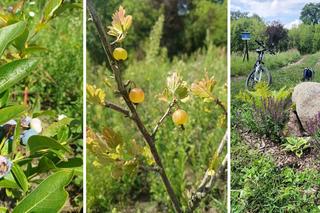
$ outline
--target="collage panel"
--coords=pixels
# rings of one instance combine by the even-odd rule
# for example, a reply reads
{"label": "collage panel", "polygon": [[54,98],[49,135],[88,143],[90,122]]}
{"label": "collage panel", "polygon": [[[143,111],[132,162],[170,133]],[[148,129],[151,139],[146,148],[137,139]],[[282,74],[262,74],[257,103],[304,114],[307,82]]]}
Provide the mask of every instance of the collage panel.
{"label": "collage panel", "polygon": [[227,118],[228,114],[227,101],[228,86],[227,79],[227,1],[215,0],[202,0],[194,1],[178,0],[162,1],[158,0],[120,1],[87,0],[87,143],[87,175],[86,192],[87,212],[227,212]]}
{"label": "collage panel", "polygon": [[73,1],[65,1],[41,0],[37,1],[21,0],[1,0],[0,5],[0,213],[13,212],[17,213],[34,212],[82,212],[83,166],[83,133],[82,129],[83,93],[83,53],[82,36],[83,32],[82,9],[82,2],[77,0]]}
{"label": "collage panel", "polygon": [[258,1],[231,1],[231,99],[231,212],[319,212],[320,150],[320,77],[317,72],[320,68],[320,40],[319,13],[315,12],[320,10],[320,1],[276,1],[272,0]]}

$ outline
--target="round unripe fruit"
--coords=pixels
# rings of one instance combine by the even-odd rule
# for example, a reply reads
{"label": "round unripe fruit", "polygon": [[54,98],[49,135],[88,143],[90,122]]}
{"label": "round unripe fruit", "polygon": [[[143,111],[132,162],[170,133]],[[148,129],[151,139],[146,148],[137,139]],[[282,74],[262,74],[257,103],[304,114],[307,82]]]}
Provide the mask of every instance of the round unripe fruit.
{"label": "round unripe fruit", "polygon": [[138,88],[134,88],[130,90],[129,97],[130,101],[134,103],[142,103],[144,100],[144,93],[142,89]]}
{"label": "round unripe fruit", "polygon": [[172,115],[172,119],[175,125],[182,125],[186,124],[188,120],[188,116],[187,112],[183,111],[185,110],[179,109],[175,111]]}
{"label": "round unripe fruit", "polygon": [[113,52],[113,56],[117,61],[122,60],[126,60],[128,56],[128,55],[126,50],[120,47],[116,48],[115,48]]}
{"label": "round unripe fruit", "polygon": [[35,130],[37,133],[41,133],[42,131],[42,124],[41,120],[37,118],[33,118],[30,122],[30,128]]}

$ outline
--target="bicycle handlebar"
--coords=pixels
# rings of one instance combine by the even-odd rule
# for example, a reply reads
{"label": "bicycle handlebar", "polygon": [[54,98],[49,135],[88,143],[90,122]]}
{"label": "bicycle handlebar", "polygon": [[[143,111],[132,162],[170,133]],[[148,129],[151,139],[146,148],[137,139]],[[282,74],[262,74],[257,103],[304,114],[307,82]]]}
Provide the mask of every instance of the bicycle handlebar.
{"label": "bicycle handlebar", "polygon": [[275,52],[272,50],[267,48],[262,41],[255,40],[256,43],[264,49],[264,51],[268,51],[272,54],[275,55]]}

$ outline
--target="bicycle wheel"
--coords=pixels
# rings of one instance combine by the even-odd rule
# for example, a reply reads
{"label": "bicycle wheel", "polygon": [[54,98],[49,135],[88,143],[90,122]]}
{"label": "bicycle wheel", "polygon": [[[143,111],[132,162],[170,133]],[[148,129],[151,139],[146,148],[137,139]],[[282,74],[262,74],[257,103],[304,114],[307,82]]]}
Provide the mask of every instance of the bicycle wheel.
{"label": "bicycle wheel", "polygon": [[248,77],[246,81],[246,89],[249,90],[250,90],[254,89],[255,85],[260,82],[264,82],[268,84],[268,86],[271,85],[272,81],[272,77],[270,72],[269,72],[267,68],[264,67],[260,67],[260,69],[256,71],[254,68],[248,76]]}

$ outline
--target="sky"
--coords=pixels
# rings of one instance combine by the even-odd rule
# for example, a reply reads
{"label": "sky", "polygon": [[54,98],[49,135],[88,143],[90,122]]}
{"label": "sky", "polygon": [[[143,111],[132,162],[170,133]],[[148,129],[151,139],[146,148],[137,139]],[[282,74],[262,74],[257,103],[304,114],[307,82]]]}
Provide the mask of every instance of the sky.
{"label": "sky", "polygon": [[231,11],[236,11],[240,10],[242,12],[249,12],[249,15],[257,14],[261,17],[268,23],[274,21],[280,21],[286,28],[291,29],[295,25],[301,23],[300,18],[300,13],[305,4],[311,2],[319,4],[320,0],[231,0]]}

